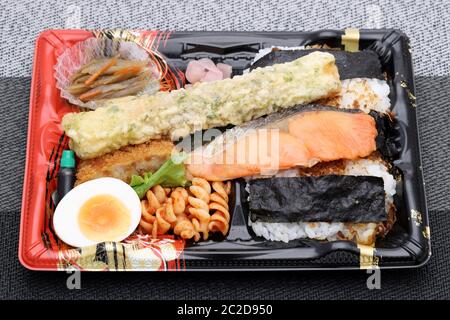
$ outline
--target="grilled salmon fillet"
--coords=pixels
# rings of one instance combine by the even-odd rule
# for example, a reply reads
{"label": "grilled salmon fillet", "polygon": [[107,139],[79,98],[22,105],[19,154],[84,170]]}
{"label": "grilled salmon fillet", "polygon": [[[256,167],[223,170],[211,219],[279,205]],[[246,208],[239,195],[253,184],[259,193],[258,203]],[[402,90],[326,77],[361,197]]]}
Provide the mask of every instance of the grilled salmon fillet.
{"label": "grilled salmon fillet", "polygon": [[202,178],[212,181],[224,181],[257,174],[270,174],[271,171],[292,168],[297,166],[306,167],[311,167],[319,162],[325,162],[343,159],[353,159],[366,157],[377,149],[376,140],[378,134],[374,118],[370,115],[357,111],[348,111],[324,106],[300,107],[295,112],[282,119],[252,130],[237,139],[211,155],[205,153],[203,149],[196,150],[187,161],[188,172],[193,176]]}

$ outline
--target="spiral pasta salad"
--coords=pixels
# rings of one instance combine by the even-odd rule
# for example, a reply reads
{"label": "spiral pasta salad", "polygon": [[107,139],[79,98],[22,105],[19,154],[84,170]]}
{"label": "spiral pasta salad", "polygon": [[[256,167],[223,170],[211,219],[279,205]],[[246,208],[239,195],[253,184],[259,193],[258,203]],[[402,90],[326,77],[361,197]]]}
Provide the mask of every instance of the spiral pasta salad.
{"label": "spiral pasta salad", "polygon": [[228,201],[231,190],[231,182],[210,182],[201,178],[193,178],[190,187],[163,188],[160,184],[149,189],[141,203],[142,216],[139,224],[139,228],[142,233],[151,235],[154,238],[171,232],[175,235],[187,240],[191,239],[196,242],[202,239],[207,240],[211,233],[219,232],[225,236],[229,229],[230,217]]}

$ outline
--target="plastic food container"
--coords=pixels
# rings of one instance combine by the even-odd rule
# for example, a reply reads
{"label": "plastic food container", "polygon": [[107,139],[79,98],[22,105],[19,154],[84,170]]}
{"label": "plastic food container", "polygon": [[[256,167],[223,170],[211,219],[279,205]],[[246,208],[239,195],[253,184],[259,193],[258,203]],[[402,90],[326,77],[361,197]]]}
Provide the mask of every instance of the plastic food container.
{"label": "plastic food container", "polygon": [[[328,30],[313,32],[171,32],[112,30],[92,31],[76,30],[48,30],[39,35],[36,44],[31,89],[26,164],[23,194],[19,254],[20,261],[25,267],[35,270],[64,270],[71,268],[94,271],[214,270],[270,270],[408,268],[423,266],[430,258],[430,233],[423,181],[416,115],[415,93],[409,41],[405,34],[397,30],[353,30],[340,31]],[[288,243],[270,242],[256,236],[248,225],[248,211],[243,181],[234,181],[230,203],[231,221],[228,236],[194,244],[170,237],[154,240],[137,236],[124,243],[103,243],[87,248],[70,248],[57,238],[51,224],[54,207],[51,196],[56,187],[56,178],[63,149],[67,148],[68,138],[63,134],[60,124],[63,115],[77,109],[60,97],[54,74],[56,59],[67,48],[94,35],[135,41],[147,49],[155,52],[164,78],[163,88],[179,88],[184,81],[183,72],[189,59],[207,57],[232,65],[234,74],[240,74],[249,66],[259,49],[275,46],[292,47],[319,44],[350,50],[370,48],[378,54],[391,89],[390,98],[393,111],[397,117],[398,155],[393,164],[401,171],[402,179],[398,181],[395,202],[397,209],[397,222],[385,238],[377,241],[375,248],[361,245],[348,241],[325,242],[308,239],[296,240]]]}

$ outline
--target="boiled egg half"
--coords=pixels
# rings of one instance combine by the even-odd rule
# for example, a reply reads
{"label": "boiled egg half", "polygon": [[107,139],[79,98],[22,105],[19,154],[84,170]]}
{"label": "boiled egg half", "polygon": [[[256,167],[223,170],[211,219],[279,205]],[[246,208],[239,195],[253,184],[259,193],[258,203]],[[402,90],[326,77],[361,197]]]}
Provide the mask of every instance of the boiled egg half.
{"label": "boiled egg half", "polygon": [[61,199],[55,211],[53,218],[53,223],[54,229],[57,235],[61,240],[70,245],[76,247],[83,247],[109,241],[117,242],[126,239],[137,227],[141,217],[141,210],[140,199],[134,190],[127,184],[119,179],[111,178],[99,178],[81,184],[74,188]]}

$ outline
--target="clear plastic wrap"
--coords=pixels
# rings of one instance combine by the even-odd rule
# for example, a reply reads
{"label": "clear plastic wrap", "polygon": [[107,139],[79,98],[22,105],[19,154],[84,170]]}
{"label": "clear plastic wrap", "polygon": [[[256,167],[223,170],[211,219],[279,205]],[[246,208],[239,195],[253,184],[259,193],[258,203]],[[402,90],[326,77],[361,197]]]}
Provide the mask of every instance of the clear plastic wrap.
{"label": "clear plastic wrap", "polygon": [[151,58],[147,51],[134,42],[117,39],[113,40],[105,37],[93,37],[78,43],[67,49],[57,58],[57,62],[54,68],[55,69],[56,87],[61,91],[61,96],[73,104],[84,108],[95,109],[102,104],[95,101],[90,101],[84,102],[67,90],[71,82],[71,76],[77,72],[83,66],[95,59],[110,58],[118,56],[125,60],[148,61],[148,66],[150,69],[152,76],[145,88],[137,94],[151,94],[160,90],[160,73],[155,63]]}

